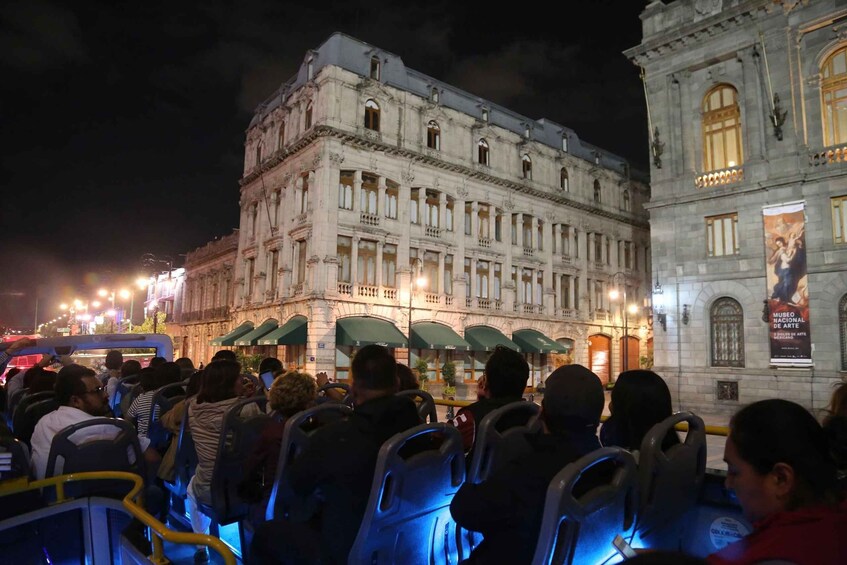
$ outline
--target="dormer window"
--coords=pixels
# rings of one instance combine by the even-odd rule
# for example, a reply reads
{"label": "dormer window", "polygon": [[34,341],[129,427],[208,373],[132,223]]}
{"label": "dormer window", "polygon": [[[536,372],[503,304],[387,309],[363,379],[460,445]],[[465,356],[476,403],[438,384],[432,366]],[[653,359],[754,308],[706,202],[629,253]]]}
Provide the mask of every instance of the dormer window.
{"label": "dormer window", "polygon": [[379,131],[380,127],[380,109],[378,104],[374,100],[370,99],[365,104],[364,124],[365,128],[375,131]]}
{"label": "dormer window", "polygon": [[381,63],[378,57],[375,56],[371,58],[370,67],[370,78],[374,80],[380,80]]}
{"label": "dormer window", "polygon": [[314,63],[312,59],[309,59],[307,63],[307,80],[312,80],[314,77]]}
{"label": "dormer window", "polygon": [[529,125],[527,125],[525,126],[524,137],[529,140],[531,132]]}
{"label": "dormer window", "polygon": [[304,128],[306,130],[310,129],[312,126],[313,110],[313,106],[311,102],[309,102],[305,111]]}
{"label": "dormer window", "polygon": [[255,165],[257,166],[261,164],[263,157],[263,146],[260,142],[256,147],[255,154]]}
{"label": "dormer window", "polygon": [[597,166],[598,165],[600,164],[600,160],[601,158],[599,153],[598,152],[594,152],[594,162]]}
{"label": "dormer window", "polygon": [[566,168],[562,168],[560,172],[560,188],[562,191],[569,192],[569,176],[568,172]]}
{"label": "dormer window", "polygon": [[489,165],[489,145],[485,139],[480,139],[478,143],[478,163],[484,165]]}
{"label": "dormer window", "polygon": [[487,122],[489,121],[489,111],[487,108],[483,108],[482,111],[482,121]]}
{"label": "dormer window", "polygon": [[427,147],[431,149],[440,150],[440,128],[436,121],[431,120],[427,126]]}
{"label": "dormer window", "polygon": [[601,204],[602,199],[601,196],[601,186],[599,180],[595,179],[593,183],[593,199],[595,204]]}
{"label": "dormer window", "polygon": [[432,88],[431,93],[431,100],[433,103],[438,104],[439,102],[439,92],[437,88]]}
{"label": "dormer window", "polygon": [[532,162],[530,157],[527,153],[522,156],[522,175],[524,179],[532,180]]}
{"label": "dormer window", "polygon": [[562,151],[564,152],[568,152],[568,137],[563,135],[562,140]]}

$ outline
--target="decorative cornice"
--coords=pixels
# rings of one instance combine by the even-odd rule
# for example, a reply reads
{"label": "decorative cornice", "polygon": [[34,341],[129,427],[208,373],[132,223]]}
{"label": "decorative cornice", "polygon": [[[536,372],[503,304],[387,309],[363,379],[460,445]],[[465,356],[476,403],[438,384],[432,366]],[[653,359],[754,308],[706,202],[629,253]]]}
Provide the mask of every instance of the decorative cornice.
{"label": "decorative cornice", "polygon": [[565,198],[559,194],[545,192],[518,182],[495,176],[461,164],[451,163],[404,148],[390,145],[376,141],[362,138],[354,132],[340,130],[330,126],[318,125],[291,147],[279,150],[263,164],[260,171],[255,169],[241,179],[239,183],[242,188],[258,179],[261,173],[271,168],[270,163],[278,164],[285,159],[306,148],[313,142],[325,137],[331,137],[366,150],[377,150],[389,155],[418,161],[435,168],[448,171],[490,184],[526,194],[535,198],[548,200],[575,210],[610,219],[648,230],[649,226],[648,220],[639,220],[630,218]]}

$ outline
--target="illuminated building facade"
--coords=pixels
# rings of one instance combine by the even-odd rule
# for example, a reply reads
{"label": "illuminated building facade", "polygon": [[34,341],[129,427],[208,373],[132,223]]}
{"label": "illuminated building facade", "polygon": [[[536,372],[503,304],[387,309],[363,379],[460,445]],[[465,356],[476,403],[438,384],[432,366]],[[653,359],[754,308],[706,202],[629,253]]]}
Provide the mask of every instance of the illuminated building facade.
{"label": "illuminated building facade", "polygon": [[655,328],[655,364],[684,408],[730,412],[741,404],[772,397],[791,399],[816,409],[823,408],[847,366],[847,238],[847,33],[847,6],[838,1],[712,0],[682,0],[650,3],[642,13],[643,41],[625,54],[644,70],[652,153],[650,217],[654,274],[663,292],[654,298],[656,315],[666,322]]}
{"label": "illuminated building facade", "polygon": [[[247,131],[237,254],[234,267],[233,334],[218,338],[218,344],[248,347],[256,353],[277,355],[291,365],[346,377],[354,348],[372,342],[390,344],[400,360],[428,364],[430,378],[439,383],[444,362],[455,363],[460,396],[476,380],[493,345],[512,340],[528,355],[536,384],[557,364],[569,358],[592,367],[606,380],[621,370],[623,342],[633,369],[649,355],[651,333],[643,305],[649,289],[650,258],[647,220],[643,207],[649,196],[647,184],[637,178],[623,159],[584,142],[570,129],[545,119],[532,120],[406,67],[400,57],[339,33],[307,54],[298,72],[257,109]],[[625,290],[634,310],[626,316],[629,341],[623,340],[622,303],[608,297],[613,287]]]}

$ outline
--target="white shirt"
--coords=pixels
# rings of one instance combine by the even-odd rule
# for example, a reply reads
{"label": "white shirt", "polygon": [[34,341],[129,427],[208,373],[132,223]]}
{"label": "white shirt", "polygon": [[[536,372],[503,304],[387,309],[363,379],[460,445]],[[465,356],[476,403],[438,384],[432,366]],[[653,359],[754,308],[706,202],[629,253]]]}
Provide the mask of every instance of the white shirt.
{"label": "white shirt", "polygon": [[[96,417],[76,408],[68,406],[61,406],[55,411],[47,414],[38,421],[31,439],[32,457],[32,465],[36,480],[45,478],[48,458],[53,438],[62,430],[72,425],[92,419]],[[87,441],[112,438],[116,436],[119,430],[112,426],[103,425],[101,426],[92,426],[76,432],[72,437],[73,441],[78,445]],[[149,439],[142,437],[138,437],[142,453],[149,447],[150,443]],[[55,475],[61,474],[58,464]]]}

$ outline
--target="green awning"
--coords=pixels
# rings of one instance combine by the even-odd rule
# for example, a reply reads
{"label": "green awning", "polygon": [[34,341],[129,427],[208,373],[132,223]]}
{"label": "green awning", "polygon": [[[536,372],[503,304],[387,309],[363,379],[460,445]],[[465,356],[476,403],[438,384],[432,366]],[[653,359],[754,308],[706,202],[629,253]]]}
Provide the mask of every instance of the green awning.
{"label": "green awning", "polygon": [[239,346],[250,346],[257,345],[259,339],[274,330],[278,328],[278,322],[275,320],[267,320],[259,326],[246,334],[235,340],[234,345]]}
{"label": "green awning", "polygon": [[471,351],[492,351],[498,344],[520,352],[521,348],[502,333],[496,329],[488,326],[474,326],[465,330],[465,339],[471,346]]}
{"label": "green awning", "polygon": [[210,340],[210,345],[221,346],[233,346],[236,339],[253,330],[253,324],[250,322],[245,322],[226,334]]}
{"label": "green awning", "polygon": [[463,339],[454,331],[448,326],[442,324],[431,322],[419,322],[412,325],[410,339],[412,348],[440,350],[447,350],[468,351],[472,348],[469,343]]}
{"label": "green awning", "polygon": [[540,332],[530,329],[524,329],[513,332],[512,339],[515,343],[519,345],[524,352],[531,353],[569,353],[567,347],[549,338]]}
{"label": "green awning", "polygon": [[303,316],[295,316],[281,326],[259,339],[258,345],[299,345],[306,344],[307,340],[307,318]]}
{"label": "green awning", "polygon": [[360,346],[376,344],[392,348],[400,347],[404,348],[408,346],[408,342],[405,337],[392,323],[371,317],[349,317],[336,320],[336,341],[337,345]]}

